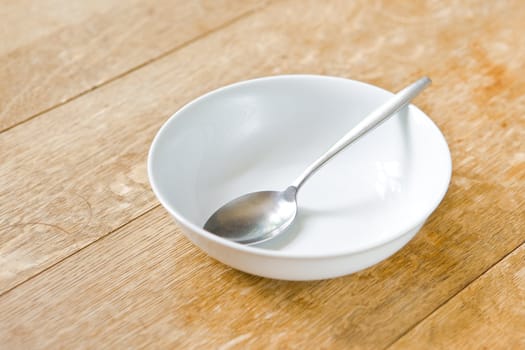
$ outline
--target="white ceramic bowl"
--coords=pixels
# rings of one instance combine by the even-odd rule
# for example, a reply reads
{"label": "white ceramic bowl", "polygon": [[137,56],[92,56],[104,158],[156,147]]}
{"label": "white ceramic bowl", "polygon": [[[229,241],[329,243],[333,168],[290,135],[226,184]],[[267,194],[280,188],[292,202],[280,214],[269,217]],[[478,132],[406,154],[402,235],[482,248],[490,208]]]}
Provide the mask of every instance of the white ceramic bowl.
{"label": "white ceramic bowl", "polygon": [[[299,213],[291,229],[276,239],[257,246],[245,246],[225,240],[202,229],[204,222],[221,205],[245,193],[260,190],[279,190],[285,188],[313,161],[368,113],[393,95],[389,92],[361,82],[334,77],[303,75],[292,75],[263,78],[234,84],[206,94],[183,107],[164,124],[154,139],[149,155],[148,169],[151,185],[160,202],[179,224],[189,239],[212,257],[239,270],[266,277],[290,280],[310,280],[330,278],[352,273],[375,264],[396,252],[415,235],[442,199],[447,190],[451,174],[451,158],[445,139],[433,122],[420,110],[412,105],[395,116],[332,160],[306,183],[298,195]],[[431,87],[423,93],[432,94]]]}

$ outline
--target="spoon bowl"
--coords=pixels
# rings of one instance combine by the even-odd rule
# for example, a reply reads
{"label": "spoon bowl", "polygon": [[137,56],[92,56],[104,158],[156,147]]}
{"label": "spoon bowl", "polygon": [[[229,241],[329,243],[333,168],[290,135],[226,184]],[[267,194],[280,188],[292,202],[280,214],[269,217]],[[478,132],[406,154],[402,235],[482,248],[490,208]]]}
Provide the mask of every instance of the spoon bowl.
{"label": "spoon bowl", "polygon": [[222,207],[210,217],[204,226],[204,229],[225,238],[233,240],[239,243],[246,244],[261,243],[275,237],[285,230],[293,221],[297,212],[296,194],[297,190],[295,187],[291,186],[284,191],[262,191],[250,193],[231,201]]}

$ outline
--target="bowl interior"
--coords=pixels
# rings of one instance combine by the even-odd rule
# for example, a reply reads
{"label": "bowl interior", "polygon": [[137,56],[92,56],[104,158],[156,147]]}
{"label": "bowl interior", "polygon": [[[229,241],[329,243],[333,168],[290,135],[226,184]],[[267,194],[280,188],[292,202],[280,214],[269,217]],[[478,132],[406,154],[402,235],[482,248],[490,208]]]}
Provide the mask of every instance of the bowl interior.
{"label": "bowl interior", "polygon": [[[355,125],[369,112],[393,95],[389,92],[364,83],[338,78],[315,76],[283,76],[248,81],[217,90],[194,101],[176,113],[163,127],[155,139],[150,155],[150,179],[157,195],[165,207],[173,214],[200,227],[215,210],[230,200],[251,191],[284,189],[312,162]],[[399,113],[337,156],[305,183],[298,196],[299,211],[295,222],[289,231],[277,239],[260,245],[260,249],[275,250],[297,254],[337,254],[342,252],[366,249],[394,238],[423,222],[441,200],[447,188],[450,177],[450,155],[445,141],[439,130],[423,112],[412,106]]]}

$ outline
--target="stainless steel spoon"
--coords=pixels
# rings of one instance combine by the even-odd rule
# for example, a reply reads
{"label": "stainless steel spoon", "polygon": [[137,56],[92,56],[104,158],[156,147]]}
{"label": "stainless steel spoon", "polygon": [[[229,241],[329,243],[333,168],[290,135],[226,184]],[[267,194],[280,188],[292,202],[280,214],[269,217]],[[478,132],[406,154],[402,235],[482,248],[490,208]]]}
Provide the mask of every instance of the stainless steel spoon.
{"label": "stainless steel spoon", "polygon": [[389,118],[416,97],[432,81],[427,77],[423,77],[399,92],[392,98],[367,116],[353,128],[324,154],[313,163],[287,188],[283,191],[264,191],[249,193],[229,202],[217,210],[205,223],[204,229],[219,236],[247,245],[259,243],[274,238],[285,230],[293,221],[297,212],[296,194],[307,179],[329,160],[342,150]]}

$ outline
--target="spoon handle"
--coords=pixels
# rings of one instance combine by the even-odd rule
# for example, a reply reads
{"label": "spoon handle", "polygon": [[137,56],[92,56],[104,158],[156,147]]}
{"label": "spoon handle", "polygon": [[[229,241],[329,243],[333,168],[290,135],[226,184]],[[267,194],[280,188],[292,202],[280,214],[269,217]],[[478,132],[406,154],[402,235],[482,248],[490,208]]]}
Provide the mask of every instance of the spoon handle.
{"label": "spoon handle", "polygon": [[426,87],[432,82],[428,77],[423,77],[407,87],[400,91],[395,96],[368,115],[330,148],[330,149],[307,168],[291,185],[298,190],[306,180],[329,160],[342,150],[389,118],[406,105],[413,99]]}

